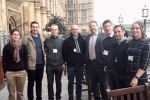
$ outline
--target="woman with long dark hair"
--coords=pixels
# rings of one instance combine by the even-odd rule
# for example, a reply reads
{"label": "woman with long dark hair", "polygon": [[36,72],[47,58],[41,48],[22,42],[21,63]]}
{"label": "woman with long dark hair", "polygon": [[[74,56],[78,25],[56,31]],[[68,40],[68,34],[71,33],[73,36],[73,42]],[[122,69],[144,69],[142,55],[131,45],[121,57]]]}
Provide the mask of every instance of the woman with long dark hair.
{"label": "woman with long dark hair", "polygon": [[145,35],[145,31],[143,30],[145,30],[144,26],[142,22],[135,22],[132,24],[131,31],[133,39],[133,40],[130,41],[129,46],[127,51],[128,57],[127,75],[127,85],[130,86],[134,87],[139,85],[143,85],[148,82],[147,74],[146,70],[149,65],[150,57],[150,50],[149,41],[146,37]]}
{"label": "woman with long dark hair", "polygon": [[4,73],[6,78],[8,91],[9,93],[9,99],[7,100],[16,100],[15,97],[15,92],[17,92],[17,100],[23,100],[23,93],[26,77],[26,73],[28,69],[28,60],[27,49],[25,45],[21,43],[20,38],[20,34],[19,30],[15,29],[14,28],[10,34],[10,37],[11,39],[9,43],[4,46],[3,51],[3,55],[2,60]]}

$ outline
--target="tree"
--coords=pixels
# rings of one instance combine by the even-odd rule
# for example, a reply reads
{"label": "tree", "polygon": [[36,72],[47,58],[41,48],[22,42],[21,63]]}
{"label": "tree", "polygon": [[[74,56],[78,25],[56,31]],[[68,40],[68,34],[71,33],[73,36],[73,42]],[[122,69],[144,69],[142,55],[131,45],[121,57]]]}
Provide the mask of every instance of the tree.
{"label": "tree", "polygon": [[50,19],[50,20],[45,26],[44,30],[46,30],[46,32],[50,32],[50,27],[53,23],[54,24],[58,25],[59,33],[59,34],[64,35],[66,34],[67,30],[67,28],[64,24],[64,19],[59,16],[52,16],[54,17]]}

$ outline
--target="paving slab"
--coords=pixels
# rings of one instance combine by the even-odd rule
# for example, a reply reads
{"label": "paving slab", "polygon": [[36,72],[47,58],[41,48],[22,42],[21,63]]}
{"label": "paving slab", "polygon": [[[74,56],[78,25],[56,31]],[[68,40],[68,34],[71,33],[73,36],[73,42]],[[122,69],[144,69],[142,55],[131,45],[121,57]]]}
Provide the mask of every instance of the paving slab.
{"label": "paving slab", "polygon": [[[62,99],[60,100],[68,100],[68,87],[67,89],[68,85],[67,75],[64,75],[63,73],[62,78]],[[42,97],[43,99],[41,100],[48,100],[48,96],[47,85],[47,79],[46,74],[44,71],[44,75],[42,83]],[[7,84],[0,92],[0,100],[8,100],[8,95]],[[27,85],[28,81],[26,80],[24,92],[24,100],[28,100],[27,97]],[[82,99],[84,100],[88,100],[88,91],[83,91],[82,94]],[[83,90],[84,89],[87,89],[87,86],[86,85],[82,85]],[[55,86],[56,86],[54,82],[54,91],[56,91]],[[75,86],[74,84],[74,88],[75,90]],[[36,100],[35,98],[34,100]],[[75,91],[74,92],[75,94]],[[75,98],[75,95],[74,96]]]}

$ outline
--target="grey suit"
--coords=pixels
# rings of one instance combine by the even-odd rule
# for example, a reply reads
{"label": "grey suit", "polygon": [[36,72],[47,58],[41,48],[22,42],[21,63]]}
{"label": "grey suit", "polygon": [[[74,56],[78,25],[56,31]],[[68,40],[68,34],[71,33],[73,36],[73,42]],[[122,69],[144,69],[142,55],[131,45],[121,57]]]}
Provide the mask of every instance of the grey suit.
{"label": "grey suit", "polygon": [[[104,50],[102,45],[102,41],[105,36],[105,34],[100,32],[99,31],[97,38],[95,46],[95,51],[96,59],[92,60],[89,59],[89,43],[91,35],[92,34],[88,35],[85,39],[86,43],[86,53],[85,60],[87,73],[90,78],[92,83],[92,87],[94,95],[94,99],[96,100],[100,100],[100,93],[101,90],[102,99],[105,100],[105,88],[106,90],[108,85],[107,84],[106,75],[105,75],[106,73],[104,71],[104,57],[103,52]],[[100,91],[99,90],[98,82],[100,85]]]}

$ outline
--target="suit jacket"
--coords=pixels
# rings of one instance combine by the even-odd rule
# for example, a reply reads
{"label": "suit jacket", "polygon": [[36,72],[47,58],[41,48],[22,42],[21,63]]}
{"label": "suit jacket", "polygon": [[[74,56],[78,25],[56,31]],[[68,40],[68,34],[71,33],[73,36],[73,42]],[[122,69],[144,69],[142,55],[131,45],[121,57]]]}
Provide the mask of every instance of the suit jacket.
{"label": "suit jacket", "polygon": [[[104,49],[102,45],[102,41],[106,35],[104,34],[106,33],[99,32],[97,38],[95,46],[95,51],[96,61],[99,63],[97,64],[104,65],[104,58],[105,56],[103,54]],[[90,33],[85,39],[86,43],[86,48],[85,61],[86,65],[88,63],[89,55],[89,43],[91,35]]]}

